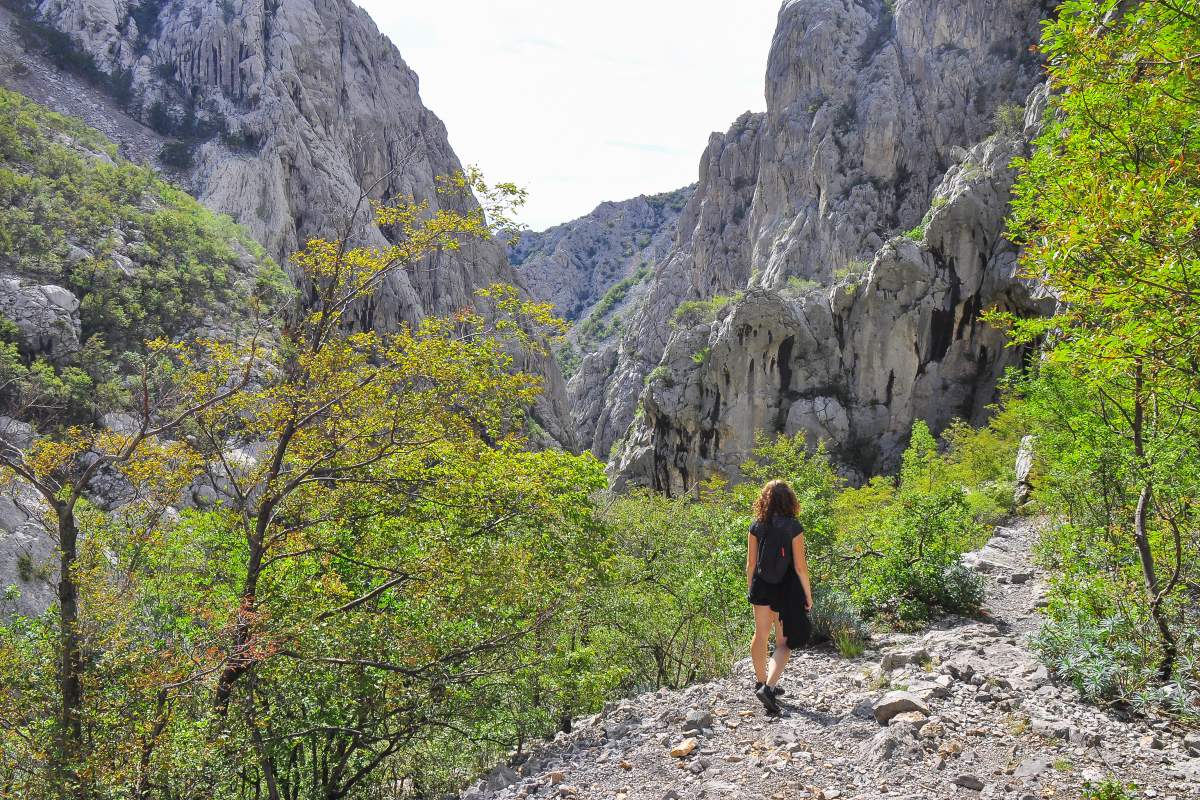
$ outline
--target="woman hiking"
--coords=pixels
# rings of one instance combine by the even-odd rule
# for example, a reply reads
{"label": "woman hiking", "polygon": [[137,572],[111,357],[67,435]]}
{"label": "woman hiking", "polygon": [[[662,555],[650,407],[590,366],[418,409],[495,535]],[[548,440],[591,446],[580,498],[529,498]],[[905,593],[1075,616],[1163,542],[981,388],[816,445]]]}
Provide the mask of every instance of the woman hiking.
{"label": "woman hiking", "polygon": [[[792,650],[805,646],[811,630],[808,617],[812,595],[802,526],[798,523],[799,503],[792,489],[783,480],[772,480],[763,487],[753,506],[755,520],[749,530],[746,566],[748,598],[754,609],[755,631],[751,646],[751,655],[756,677],[755,694],[771,715],[782,713],[777,698],[784,691],[777,686]],[[768,662],[768,651],[770,632],[778,620],[775,651]]]}

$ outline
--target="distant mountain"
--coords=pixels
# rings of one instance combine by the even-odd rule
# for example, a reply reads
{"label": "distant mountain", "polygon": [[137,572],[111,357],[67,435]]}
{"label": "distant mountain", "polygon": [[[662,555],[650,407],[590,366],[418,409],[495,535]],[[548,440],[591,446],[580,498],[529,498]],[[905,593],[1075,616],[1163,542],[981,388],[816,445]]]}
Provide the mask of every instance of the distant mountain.
{"label": "distant mountain", "polygon": [[619,202],[604,202],[588,215],[541,232],[526,232],[508,254],[522,282],[535,297],[553,303],[558,314],[574,324],[559,355],[568,378],[582,355],[593,351],[620,334],[629,311],[642,296],[656,263],[673,247],[679,215],[694,191],[694,186],[662,194],[639,197]]}

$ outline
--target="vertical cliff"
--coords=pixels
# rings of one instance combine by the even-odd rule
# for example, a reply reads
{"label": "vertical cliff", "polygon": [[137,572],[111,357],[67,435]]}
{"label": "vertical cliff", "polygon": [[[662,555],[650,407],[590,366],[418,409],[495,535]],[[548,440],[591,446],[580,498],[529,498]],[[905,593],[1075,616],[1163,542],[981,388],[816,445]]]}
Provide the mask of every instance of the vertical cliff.
{"label": "vertical cliff", "polygon": [[[972,0],[954,5],[926,0],[789,0],[781,9],[768,66],[765,115],[743,115],[725,135],[714,135],[701,161],[699,187],[680,220],[677,245],[663,261],[642,307],[620,345],[586,359],[569,387],[584,441],[602,453],[623,437],[614,469],[619,481],[630,480],[676,491],[712,470],[724,470],[745,456],[755,431],[805,430],[830,440],[840,460],[865,474],[889,465],[915,418],[926,418],[937,427],[953,416],[976,417],[993,396],[996,376],[1016,355],[1004,350],[1001,336],[978,325],[978,312],[989,303],[1023,293],[1013,272],[1013,254],[1002,237],[1010,177],[1006,162],[1022,145],[1014,131],[993,138],[999,119],[1017,119],[1040,77],[1037,56],[1029,51],[1052,4],[1038,0]],[[683,302],[729,295],[729,304],[708,304],[717,321],[672,313]],[[913,241],[890,241],[914,228]],[[1014,299],[1034,314],[1036,302]]]}

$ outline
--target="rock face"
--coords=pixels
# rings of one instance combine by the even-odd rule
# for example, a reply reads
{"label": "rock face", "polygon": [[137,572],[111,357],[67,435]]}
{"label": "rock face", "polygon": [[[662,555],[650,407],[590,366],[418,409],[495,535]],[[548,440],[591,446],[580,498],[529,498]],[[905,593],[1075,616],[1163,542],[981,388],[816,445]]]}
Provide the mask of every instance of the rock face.
{"label": "rock face", "polygon": [[31,284],[14,275],[0,275],[0,315],[16,325],[20,340],[18,344],[22,353],[46,358],[50,363],[65,364],[80,351],[81,324],[79,314],[80,301],[72,292],[61,286]]}
{"label": "rock face", "polygon": [[[651,276],[660,260],[673,248],[680,213],[695,190],[689,186],[672,192],[601,204],[589,215],[539,233],[526,232],[508,254],[522,283],[533,296],[553,304],[557,314],[573,324],[559,353],[559,361],[568,377],[578,369],[581,356],[602,350],[619,337],[633,311],[644,300]],[[595,419],[584,414],[575,424]],[[582,442],[590,445],[590,433]]]}
{"label": "rock face", "polygon": [[588,215],[541,232],[525,232],[509,253],[510,262],[517,270],[522,283],[536,298],[553,304],[558,315],[571,322],[584,320],[614,285],[637,273],[639,268],[651,268],[673,247],[679,215],[694,192],[694,186],[672,192],[601,204]]}
{"label": "rock face", "polygon": [[[207,206],[232,215],[282,263],[310,237],[335,233],[361,198],[411,197],[435,207],[474,207],[474,199],[439,196],[435,178],[462,169],[440,120],[421,103],[416,75],[366,14],[349,0],[229,0],[220,4],[204,0],[35,0],[25,13],[66,35],[127,98],[125,108],[135,119],[186,144],[194,164],[179,176]],[[389,281],[369,303],[359,304],[352,325],[387,331],[428,314],[447,313],[472,302],[474,289],[497,282],[517,282],[499,242],[471,243],[455,253],[445,252]],[[573,444],[561,375],[551,360],[537,359],[528,365],[546,377],[546,392],[537,419],[560,443]],[[366,221],[352,226],[361,242],[384,244],[386,234]]]}
{"label": "rock face", "polygon": [[913,420],[924,419],[937,431],[956,417],[981,423],[1003,370],[1020,362],[1023,352],[1006,347],[1004,334],[979,322],[980,310],[998,307],[1022,314],[1048,313],[1054,301],[1018,275],[1015,249],[1001,237],[1012,173],[1007,164],[1020,150],[1021,139],[994,137],[969,151],[962,165],[951,170],[935,193],[934,208],[921,241],[899,236],[884,245],[866,270],[793,298],[789,293],[754,287],[721,311],[718,320],[675,331],[640,400],[644,413],[635,421],[616,467],[621,478],[679,494],[712,471],[731,473],[752,448],[755,431],[804,433],[809,441],[826,440],[835,456],[849,470],[863,477],[891,467],[905,445]]}
{"label": "rock face", "polygon": [[[679,493],[711,471],[727,471],[745,457],[755,430],[804,432],[830,440],[836,456],[855,472],[869,473],[890,467],[918,417],[938,429],[956,415],[977,421],[993,398],[995,378],[1021,355],[1005,350],[1003,337],[978,323],[979,311],[997,304],[1036,314],[1043,299],[1016,277],[1014,250],[1001,238],[1012,176],[1006,164],[1022,147],[1020,108],[1037,85],[1037,62],[1028,51],[1051,4],[1029,0],[973,0],[965,3],[796,0],[783,5],[768,67],[766,114],[742,116],[725,135],[714,135],[702,160],[698,191],[682,214],[677,245],[662,263],[645,301],[614,357],[599,352],[570,389],[577,420],[596,408],[600,416],[580,433],[600,452],[622,435],[626,438],[614,468],[617,478]],[[683,301],[739,292],[746,292],[709,326],[670,328],[671,311]],[[1035,93],[1026,115],[1031,124],[1041,120],[1041,95]],[[911,239],[893,237],[912,228]]]}

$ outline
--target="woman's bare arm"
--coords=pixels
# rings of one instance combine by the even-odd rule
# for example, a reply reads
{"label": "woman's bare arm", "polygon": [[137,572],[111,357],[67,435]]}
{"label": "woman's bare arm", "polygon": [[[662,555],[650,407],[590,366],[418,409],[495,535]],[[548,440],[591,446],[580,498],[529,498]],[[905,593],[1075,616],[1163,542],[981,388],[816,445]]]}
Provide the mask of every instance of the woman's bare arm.
{"label": "woman's bare arm", "polygon": [[746,577],[748,588],[751,582],[756,566],[757,558],[757,539],[753,533],[748,533],[747,546],[746,569]]}
{"label": "woman's bare arm", "polygon": [[813,598],[810,582],[809,570],[806,555],[806,547],[804,535],[800,533],[793,540],[793,553],[795,569],[801,581],[806,597],[806,610],[811,610]]}

